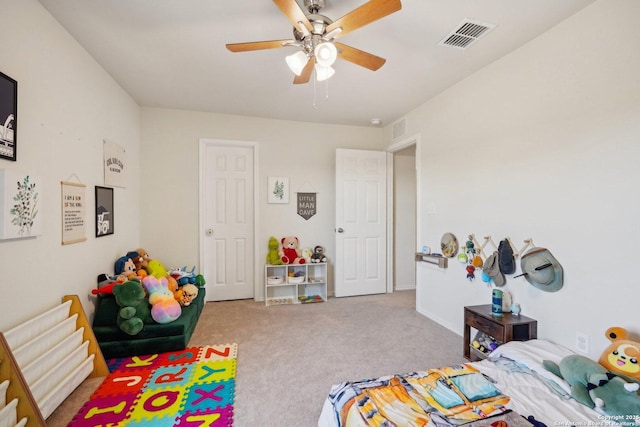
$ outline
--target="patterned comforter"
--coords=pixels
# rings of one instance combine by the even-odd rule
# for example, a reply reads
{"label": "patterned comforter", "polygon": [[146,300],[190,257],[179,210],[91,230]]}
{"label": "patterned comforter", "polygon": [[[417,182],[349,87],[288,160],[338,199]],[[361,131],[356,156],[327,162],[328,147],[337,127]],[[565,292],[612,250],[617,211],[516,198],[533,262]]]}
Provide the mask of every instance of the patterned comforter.
{"label": "patterned comforter", "polygon": [[510,411],[505,406],[509,401],[509,397],[504,395],[495,386],[492,380],[470,365],[463,364],[425,371],[361,381],[336,384],[332,388],[327,399],[332,403],[338,426],[360,425],[381,427],[400,426],[453,426],[470,423]]}

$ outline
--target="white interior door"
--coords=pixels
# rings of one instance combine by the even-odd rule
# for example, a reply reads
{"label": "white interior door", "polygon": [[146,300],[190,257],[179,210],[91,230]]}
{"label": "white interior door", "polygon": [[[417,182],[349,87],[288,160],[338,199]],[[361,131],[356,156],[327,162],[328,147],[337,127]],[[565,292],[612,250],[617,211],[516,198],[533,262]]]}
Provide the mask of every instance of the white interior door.
{"label": "white interior door", "polygon": [[387,156],[385,152],[362,150],[336,149],[336,251],[334,293],[336,297],[383,293],[387,291],[387,270],[386,266],[387,234]]}
{"label": "white interior door", "polygon": [[253,298],[254,291],[254,150],[252,146],[226,143],[222,141],[204,140],[201,144],[201,238],[201,266],[206,282],[206,301],[214,301]]}

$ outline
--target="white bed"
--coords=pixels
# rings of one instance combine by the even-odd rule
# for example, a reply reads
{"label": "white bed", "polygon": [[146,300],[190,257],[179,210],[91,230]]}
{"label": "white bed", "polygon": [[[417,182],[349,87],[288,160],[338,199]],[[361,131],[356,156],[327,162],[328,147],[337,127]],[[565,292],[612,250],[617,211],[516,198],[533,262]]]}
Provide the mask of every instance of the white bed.
{"label": "white bed", "polygon": [[[570,396],[569,385],[563,380],[543,368],[542,361],[546,359],[558,363],[564,357],[573,353],[571,350],[544,340],[532,340],[524,342],[514,341],[498,347],[487,360],[467,363],[495,382],[495,386],[503,394],[509,397],[509,401],[503,406],[525,417],[532,416],[549,427],[558,426],[591,426],[614,425],[599,413],[579,403]],[[347,422],[343,423],[340,418],[340,404],[335,396],[345,390],[345,384],[350,385],[355,383],[344,383],[334,385],[325,401],[318,422],[318,427],[361,426],[368,426],[361,416],[354,414],[352,409]],[[394,376],[393,375],[376,379],[384,381]],[[342,402],[346,399],[344,392]]]}

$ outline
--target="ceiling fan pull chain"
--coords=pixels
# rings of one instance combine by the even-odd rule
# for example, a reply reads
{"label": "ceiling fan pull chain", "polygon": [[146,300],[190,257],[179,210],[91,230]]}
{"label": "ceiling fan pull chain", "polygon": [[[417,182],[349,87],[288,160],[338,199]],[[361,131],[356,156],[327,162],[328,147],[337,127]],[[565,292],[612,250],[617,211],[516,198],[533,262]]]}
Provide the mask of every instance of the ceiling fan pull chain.
{"label": "ceiling fan pull chain", "polygon": [[329,99],[329,80],[325,80],[325,101],[328,101]]}
{"label": "ceiling fan pull chain", "polygon": [[312,78],[313,82],[313,104],[312,104],[314,109],[317,109],[317,105],[316,101],[317,97],[317,89],[316,91],[317,86],[317,82],[316,73],[314,69]]}

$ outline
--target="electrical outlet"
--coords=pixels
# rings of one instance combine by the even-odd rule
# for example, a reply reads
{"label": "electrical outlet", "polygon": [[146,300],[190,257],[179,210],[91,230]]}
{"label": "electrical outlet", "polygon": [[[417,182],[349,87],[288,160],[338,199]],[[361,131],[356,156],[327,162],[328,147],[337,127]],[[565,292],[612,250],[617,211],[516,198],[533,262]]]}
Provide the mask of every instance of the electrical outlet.
{"label": "electrical outlet", "polygon": [[586,333],[577,332],[576,335],[576,350],[580,353],[584,355],[588,355],[589,353],[589,335],[585,334]]}

